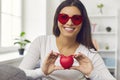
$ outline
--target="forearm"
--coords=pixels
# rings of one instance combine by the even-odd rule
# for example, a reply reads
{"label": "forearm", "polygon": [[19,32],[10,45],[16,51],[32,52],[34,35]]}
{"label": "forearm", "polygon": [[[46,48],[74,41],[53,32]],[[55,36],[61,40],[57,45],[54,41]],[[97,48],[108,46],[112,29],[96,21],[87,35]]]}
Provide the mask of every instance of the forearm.
{"label": "forearm", "polygon": [[91,72],[89,76],[90,80],[116,80],[110,73],[106,66],[105,66],[104,62],[100,56],[101,55],[96,54],[93,59],[93,63],[94,67],[93,71]]}
{"label": "forearm", "polygon": [[42,69],[40,68],[32,70],[24,69],[21,68],[26,74],[27,77],[32,77],[34,79],[39,78],[45,76],[46,76],[42,71]]}
{"label": "forearm", "polygon": [[89,76],[90,80],[116,80],[110,73],[107,69],[102,69],[99,71],[92,71],[90,75]]}

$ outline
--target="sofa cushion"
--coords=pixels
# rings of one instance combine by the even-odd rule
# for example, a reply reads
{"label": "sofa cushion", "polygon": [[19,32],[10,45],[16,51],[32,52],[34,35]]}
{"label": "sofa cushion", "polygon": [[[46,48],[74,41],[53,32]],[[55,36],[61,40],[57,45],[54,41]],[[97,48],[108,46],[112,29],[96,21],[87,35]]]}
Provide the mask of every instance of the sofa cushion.
{"label": "sofa cushion", "polygon": [[0,80],[27,80],[26,77],[25,73],[23,73],[25,72],[20,69],[16,67],[10,66],[12,65],[1,64],[0,67]]}

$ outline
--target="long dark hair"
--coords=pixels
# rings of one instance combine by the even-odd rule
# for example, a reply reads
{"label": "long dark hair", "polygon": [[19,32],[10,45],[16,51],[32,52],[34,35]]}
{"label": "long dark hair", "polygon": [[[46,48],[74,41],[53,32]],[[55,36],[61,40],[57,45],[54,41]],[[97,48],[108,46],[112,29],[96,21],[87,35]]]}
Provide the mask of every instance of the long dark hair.
{"label": "long dark hair", "polygon": [[57,38],[60,34],[60,31],[58,27],[58,15],[63,8],[69,6],[74,6],[78,8],[80,10],[83,20],[82,24],[81,29],[77,35],[76,41],[79,43],[83,44],[84,45],[89,49],[94,48],[96,51],[96,48],[94,46],[92,41],[91,30],[90,22],[88,17],[86,9],[82,3],[81,1],[77,0],[66,0],[64,1],[59,5],[57,9],[54,17],[53,29],[53,33]]}

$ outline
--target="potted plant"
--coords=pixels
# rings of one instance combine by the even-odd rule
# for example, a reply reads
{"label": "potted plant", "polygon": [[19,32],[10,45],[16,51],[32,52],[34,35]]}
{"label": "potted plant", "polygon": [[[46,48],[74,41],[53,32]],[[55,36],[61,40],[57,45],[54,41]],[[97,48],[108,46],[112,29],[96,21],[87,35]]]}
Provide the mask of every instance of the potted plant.
{"label": "potted plant", "polygon": [[15,39],[16,41],[15,40],[14,45],[17,44],[19,45],[19,49],[18,50],[20,55],[23,55],[24,53],[25,47],[28,43],[32,42],[30,41],[29,40],[25,38],[25,34],[27,34],[25,32],[21,32],[19,36],[20,37]]}
{"label": "potted plant", "polygon": [[100,9],[100,13],[103,14],[103,12],[102,8],[104,7],[104,4],[101,3],[97,5],[97,9],[98,7]]}

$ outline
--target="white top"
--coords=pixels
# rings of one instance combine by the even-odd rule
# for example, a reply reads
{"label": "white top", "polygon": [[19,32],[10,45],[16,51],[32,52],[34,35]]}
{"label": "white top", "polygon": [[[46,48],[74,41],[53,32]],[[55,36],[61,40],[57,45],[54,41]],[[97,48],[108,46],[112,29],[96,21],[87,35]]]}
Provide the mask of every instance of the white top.
{"label": "white top", "polygon": [[[24,58],[22,62],[19,67],[24,70],[27,76],[30,76],[34,78],[38,78],[41,77],[42,79],[42,80],[46,79],[44,80],[86,80],[83,74],[80,72],[76,70],[58,70],[51,73],[51,74],[47,76],[46,77],[43,73],[41,69],[41,68],[34,69],[38,61],[41,60],[41,64],[40,64],[41,66],[46,56],[52,50],[59,53],[59,51],[56,45],[56,37],[52,35],[48,35],[50,36],[41,36],[36,38],[32,43],[28,51],[28,53]],[[92,61],[94,68],[89,77],[90,77],[91,80],[116,80],[110,73],[106,67],[100,55],[94,51],[94,53],[90,52],[84,45],[80,44],[80,46],[76,49],[75,53],[76,55],[79,51],[80,52],[87,56]],[[55,65],[60,65],[59,60],[59,58],[58,58],[55,63]],[[72,65],[78,65],[77,61],[75,60],[74,59],[74,64]]]}

